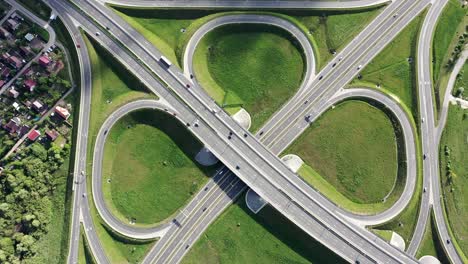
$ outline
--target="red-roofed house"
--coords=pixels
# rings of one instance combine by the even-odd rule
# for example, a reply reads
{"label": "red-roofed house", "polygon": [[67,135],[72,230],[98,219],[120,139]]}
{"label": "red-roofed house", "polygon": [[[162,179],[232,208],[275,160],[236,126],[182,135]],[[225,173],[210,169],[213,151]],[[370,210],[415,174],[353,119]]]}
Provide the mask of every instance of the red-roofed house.
{"label": "red-roofed house", "polygon": [[29,92],[33,92],[33,91],[37,85],[37,82],[36,81],[31,79],[28,79],[24,81],[24,86]]}
{"label": "red-roofed house", "polygon": [[10,68],[6,67],[2,69],[1,68],[0,75],[1,77],[6,78],[9,76],[10,76],[11,71]]}
{"label": "red-roofed house", "polygon": [[50,62],[50,59],[46,56],[41,56],[39,59],[39,64],[44,67],[45,67],[49,66]]}
{"label": "red-roofed house", "polygon": [[41,135],[40,132],[41,131],[36,130],[32,130],[28,135],[28,139],[32,141],[34,141]]}
{"label": "red-roofed house", "polygon": [[55,141],[55,140],[58,136],[59,135],[57,131],[53,130],[48,130],[45,132],[47,136],[51,141]]}
{"label": "red-roofed house", "polygon": [[14,56],[10,56],[8,59],[10,64],[15,68],[17,69],[22,67],[23,63],[18,57]]}
{"label": "red-roofed house", "polygon": [[62,117],[62,118],[66,120],[68,119],[70,115],[69,111],[65,108],[58,106],[56,106],[55,109],[55,113],[56,113]]}

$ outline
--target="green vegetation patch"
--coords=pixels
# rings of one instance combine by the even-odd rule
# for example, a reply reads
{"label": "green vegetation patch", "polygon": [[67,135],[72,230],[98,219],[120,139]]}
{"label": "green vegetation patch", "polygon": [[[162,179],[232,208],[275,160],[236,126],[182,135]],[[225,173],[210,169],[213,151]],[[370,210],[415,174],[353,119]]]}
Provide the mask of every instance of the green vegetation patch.
{"label": "green vegetation patch", "polygon": [[441,181],[447,215],[449,223],[457,242],[464,253],[468,252],[468,224],[466,220],[468,219],[468,110],[455,106],[450,106],[447,119],[447,123],[441,139],[440,148],[440,159]]}
{"label": "green vegetation patch", "polygon": [[426,255],[434,256],[442,262],[440,263],[451,263],[447,258],[438,236],[435,222],[432,215],[427,223],[423,239],[416,255],[418,259]]}
{"label": "green vegetation patch", "polygon": [[116,6],[112,6],[118,14],[151,42],[164,54],[172,61],[177,64],[181,59],[186,42],[189,40],[191,35],[202,25],[208,21],[216,17],[229,14],[259,13],[277,15],[280,13],[282,17],[289,20],[294,23],[298,24],[307,34],[310,32],[311,41],[313,42],[315,51],[317,58],[317,67],[319,68],[325,64],[333,56],[332,53],[340,50],[371,21],[373,20],[382,9],[378,6],[370,9],[339,11],[316,11],[312,10],[302,11],[291,11],[277,10],[278,13],[274,13],[261,11],[238,11],[236,12],[224,10],[182,10],[146,9],[133,9]]}
{"label": "green vegetation patch", "polygon": [[[92,77],[91,114],[89,122],[88,147],[87,160],[88,158],[87,175],[91,175],[91,169],[93,150],[96,136],[100,127],[107,117],[114,111],[121,106],[133,100],[145,98],[155,98],[155,96],[148,93],[143,85],[117,61],[114,57],[95,42],[85,37],[86,42],[92,66]],[[111,263],[134,263],[138,262],[148,249],[150,244],[133,244],[116,238],[104,228],[104,224],[94,207],[94,203],[90,200],[91,213],[95,225],[95,229],[100,239],[102,245]],[[91,177],[87,177],[87,185],[91,186]],[[87,198],[92,199],[91,194]]]}
{"label": "green vegetation patch", "polygon": [[393,231],[389,230],[372,229],[371,231],[376,234],[384,240],[388,242],[390,242],[393,234]]}
{"label": "green vegetation patch", "polygon": [[[449,0],[442,13],[437,24],[434,34],[432,53],[434,89],[437,109],[439,109],[443,100],[448,80],[454,64],[460,53],[465,42],[465,39],[468,35],[463,36],[463,32],[467,32],[466,26],[468,26],[468,19],[466,7],[462,8],[461,1],[455,0]],[[462,35],[461,39],[458,38]]]}
{"label": "green vegetation patch", "polygon": [[115,206],[122,220],[126,222],[132,220],[139,224],[154,224],[166,219],[189,200],[189,199],[207,180],[211,170],[198,165],[194,158],[203,145],[175,118],[163,112],[151,110],[144,110],[130,113],[116,123],[109,133],[105,148],[103,181],[104,189],[110,189],[107,194],[107,201]]}
{"label": "green vegetation patch", "polygon": [[51,9],[44,2],[35,0],[17,0],[22,4],[28,9],[35,14],[40,18],[46,21],[49,19],[51,13]]}
{"label": "green vegetation patch", "polygon": [[466,99],[468,99],[468,63],[465,62],[464,66],[463,67],[457,76],[455,84],[454,89],[452,92],[454,96],[460,97]]}
{"label": "green vegetation patch", "polygon": [[378,6],[377,8],[358,10],[336,11],[295,11],[285,12],[285,14],[292,16],[308,29],[308,30],[317,44],[319,57],[318,59],[317,57],[319,68],[323,67],[333,56],[333,52],[338,52],[361,31],[379,14],[382,9]]}
{"label": "green vegetation patch", "polygon": [[375,203],[380,201],[392,190],[397,177],[397,151],[396,138],[392,123],[386,114],[379,109],[365,102],[352,100],[338,104],[335,108],[328,111],[310,126],[284,153],[293,153],[298,155],[327,181],[348,199],[356,203]]}
{"label": "green vegetation patch", "polygon": [[185,264],[199,264],[201,259],[205,264],[226,263],[328,263],[345,263],[344,261],[318,242],[306,234],[299,228],[270,206],[266,206],[256,216],[246,207],[244,195],[239,200],[225,211],[206,231],[181,262]]}
{"label": "green vegetation patch", "polygon": [[215,100],[232,115],[242,107],[248,111],[252,119],[251,131],[256,131],[275,111],[293,95],[300,85],[305,68],[300,49],[295,46],[291,36],[280,28],[264,25],[241,24],[243,25],[228,25],[217,28],[207,34],[202,40],[197,48],[194,60],[194,70],[200,83]]}
{"label": "green vegetation patch", "polygon": [[389,43],[387,47],[374,58],[361,72],[361,78],[355,79],[350,86],[357,86],[362,85],[376,87],[377,85],[396,95],[399,99],[401,103],[406,105],[412,112],[415,119],[417,120],[418,112],[418,92],[416,82],[416,62],[418,33],[424,17],[424,13],[417,17],[402,31],[398,35],[394,40]]}

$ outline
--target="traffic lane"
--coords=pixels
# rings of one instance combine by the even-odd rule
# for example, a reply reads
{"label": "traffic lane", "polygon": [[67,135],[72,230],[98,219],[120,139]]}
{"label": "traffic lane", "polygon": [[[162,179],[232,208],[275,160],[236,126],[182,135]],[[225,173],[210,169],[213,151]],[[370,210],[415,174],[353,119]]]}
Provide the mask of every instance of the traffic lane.
{"label": "traffic lane", "polygon": [[[269,138],[264,142],[268,145],[285,131],[290,123],[290,120],[294,117],[304,116],[308,108],[312,107],[314,103],[322,99],[327,100],[337,91],[351,81],[359,72],[363,68],[357,69],[358,65],[367,65],[385,46],[388,43],[418,14],[422,11],[429,2],[429,0],[423,0],[416,3],[411,1],[405,2],[410,4],[402,6],[406,13],[400,15],[395,19],[391,19],[384,22],[379,28],[383,28],[387,29],[388,34],[374,42],[373,38],[369,38],[359,47],[357,51],[352,53],[351,57],[347,59],[337,66],[337,70],[332,73],[330,77],[325,77],[320,83],[317,89],[311,89],[308,93],[304,94],[303,101],[297,102],[290,112],[289,110],[290,115],[284,117],[282,123],[276,125],[274,131],[269,133],[274,136]],[[394,20],[399,21],[393,26]]]}
{"label": "traffic lane", "polygon": [[[378,38],[374,34],[381,34],[381,29],[384,21],[393,16],[393,14],[409,8],[405,3],[400,1],[401,2],[394,2],[384,9],[369,25],[347,44],[345,48],[335,56],[336,57],[327,64],[317,75],[320,76],[326,76],[330,74],[330,72],[343,72],[341,64],[345,63],[350,64],[349,62],[345,62],[348,58],[353,56],[358,48],[361,47],[369,46],[369,44],[362,44],[365,40]],[[261,130],[263,133],[263,137],[268,137],[268,135],[272,130],[274,128],[278,126],[278,122],[287,115],[288,115],[292,106],[305,102],[305,96],[301,96],[300,98],[293,97],[290,101],[271,117],[265,128]],[[316,86],[320,84],[320,80],[315,79],[306,90],[320,89]],[[335,79],[341,76],[339,74],[333,77]],[[275,132],[270,134],[275,135]]]}
{"label": "traffic lane", "polygon": [[285,0],[279,1],[253,1],[249,0],[245,1],[231,1],[219,0],[213,1],[173,0],[135,0],[130,1],[126,0],[101,0],[105,3],[113,4],[123,6],[139,7],[168,8],[237,8],[245,9],[256,8],[267,8],[272,9],[276,8],[297,9],[345,9],[369,7],[382,5],[391,1],[389,0],[352,0],[344,1],[342,0],[337,2],[331,1],[289,1]]}

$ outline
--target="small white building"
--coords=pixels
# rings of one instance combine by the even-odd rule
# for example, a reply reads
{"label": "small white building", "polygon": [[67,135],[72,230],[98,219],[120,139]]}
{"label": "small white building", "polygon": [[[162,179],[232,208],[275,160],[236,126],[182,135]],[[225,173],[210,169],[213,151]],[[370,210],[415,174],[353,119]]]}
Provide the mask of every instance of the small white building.
{"label": "small white building", "polygon": [[25,39],[29,42],[31,42],[34,38],[35,36],[32,34],[31,33],[27,33],[25,36]]}
{"label": "small white building", "polygon": [[15,101],[12,105],[14,109],[18,111],[20,107],[18,103],[16,102]]}

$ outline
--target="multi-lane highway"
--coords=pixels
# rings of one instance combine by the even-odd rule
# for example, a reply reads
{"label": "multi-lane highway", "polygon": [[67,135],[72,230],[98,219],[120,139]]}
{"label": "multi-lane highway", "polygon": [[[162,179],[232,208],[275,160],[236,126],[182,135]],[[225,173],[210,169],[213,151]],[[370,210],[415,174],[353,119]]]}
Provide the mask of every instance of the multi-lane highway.
{"label": "multi-lane highway", "polygon": [[103,3],[113,4],[130,7],[173,8],[188,9],[192,8],[197,9],[203,8],[208,9],[212,9],[216,8],[221,9],[227,8],[234,9],[330,9],[350,9],[376,6],[391,2],[391,0],[349,0],[331,1],[309,0],[287,0],[275,1],[253,0],[97,0]]}
{"label": "multi-lane highway", "polygon": [[[280,152],[307,127],[304,117],[308,115],[316,117],[335,102],[351,96],[374,98],[376,91],[362,90],[340,91],[345,85],[390,41],[418,14],[428,5],[430,1],[394,1],[328,65],[319,74],[321,81],[312,78],[314,70],[310,70],[310,78],[305,78],[300,92],[281,109],[269,122],[271,126],[261,130],[257,139],[241,128],[200,89],[186,89],[186,84],[192,81],[175,68],[166,69],[158,61],[160,52],[107,8],[91,0],[73,0],[75,6],[56,0],[47,1],[65,17],[69,16],[87,32],[95,37],[104,47],[112,51],[119,60],[154,92],[177,111],[177,116],[182,122],[192,124],[196,121],[200,126],[191,129],[223,163],[272,205],[304,230],[348,261],[413,263],[414,259],[390,246],[370,233],[354,226],[339,214],[347,215],[303,182],[286,168],[274,154]],[[188,206],[177,218],[185,225],[172,225],[163,239],[168,239],[167,243],[158,243],[145,260],[161,263],[177,263],[198,236],[245,186],[234,175],[223,168],[214,178],[220,188],[208,188],[206,193],[200,192],[194,199],[201,198],[198,202],[192,201],[193,207]],[[420,39],[430,40],[419,46],[418,60],[427,59],[434,24],[444,4],[441,0],[432,6],[426,20]],[[407,180],[403,197],[389,210],[377,216],[362,217],[363,224],[370,224],[388,220],[400,212],[407,204],[414,188],[414,181]],[[81,204],[84,227],[93,252],[100,263],[108,262],[94,232],[87,201]],[[167,7],[183,7],[189,3],[194,7],[205,5],[211,7],[240,4],[240,1],[174,1],[151,1]],[[301,1],[242,1],[242,7],[270,8],[293,7]],[[438,189],[438,168],[431,174],[430,194],[434,201],[434,208],[437,221],[437,207],[441,210]],[[414,136],[411,125],[402,109],[400,113],[394,113],[400,120],[402,126],[407,123],[413,139],[405,138],[406,151],[414,149]],[[85,170],[86,152],[81,150],[76,162],[83,162],[81,171],[74,171],[78,184]],[[420,100],[426,108],[421,110],[421,116],[430,115],[427,109],[432,109],[432,93]],[[357,1],[339,2],[343,5],[370,5],[381,4],[386,1]],[[84,201],[85,184],[81,184],[80,192],[75,190],[74,208],[80,208],[79,194]],[[447,228],[441,212],[442,219],[437,223],[440,237],[448,236]],[[456,252],[451,243],[444,246],[452,261],[458,263]],[[72,246],[77,237],[76,217],[72,219]],[[420,80],[430,80],[425,73],[430,62],[420,68]],[[426,129],[427,137],[434,139],[434,124]],[[318,8],[318,2],[306,1],[305,6]],[[81,72],[90,76],[89,66],[80,61],[82,67],[89,67]],[[321,2],[331,6],[323,8],[336,8],[337,2]],[[137,5],[148,5],[148,0],[133,1]],[[415,159],[412,166],[408,166],[408,176],[415,170]],[[69,262],[73,264],[76,257],[71,249]],[[87,129],[79,126],[79,130],[83,132],[85,143]],[[76,5],[91,17],[76,11]],[[208,206],[211,210],[206,213],[200,209]],[[385,104],[385,99],[378,96],[377,100]],[[265,142],[270,149],[266,149],[259,141]],[[437,148],[432,156],[437,160]],[[227,139],[228,133],[232,133],[231,139]],[[155,254],[151,259],[152,252],[163,252]],[[105,32],[106,27],[110,28],[110,32]]]}
{"label": "multi-lane highway", "polygon": [[[439,149],[434,111],[431,66],[432,68],[431,55],[432,39],[436,22],[448,0],[439,0],[432,5],[424,21],[419,38],[417,59],[418,85],[420,101],[419,103],[421,120],[421,129],[422,149],[424,157],[423,162],[423,186],[429,190],[428,194],[423,192],[419,217],[412,243],[410,245],[410,250],[414,253],[421,241],[423,231],[429,216],[431,205],[433,209],[438,235],[444,250],[452,263],[463,263],[451,241],[441,202],[441,198],[439,174]],[[412,244],[416,245],[411,248]]]}
{"label": "multi-lane highway", "polygon": [[[157,61],[153,53],[148,52],[147,48],[139,45],[146,42],[120,30],[115,24],[94,9],[94,5],[90,5],[81,1],[77,1],[82,8],[97,21],[103,20],[99,24],[116,26],[109,31],[129,48],[124,49],[102,33],[97,39],[106,48],[110,49],[114,55],[147,84],[155,93],[164,98],[179,111],[190,122],[199,121],[200,125],[197,129],[205,131],[210,140],[204,140],[205,144],[232,170],[251,187],[271,204],[310,234],[348,260],[353,261],[359,258],[362,262],[375,260],[412,262],[413,260],[366,231],[354,228],[346,221],[335,215],[327,208],[316,202],[317,198],[310,195],[319,196],[316,192],[307,193],[293,181],[298,179],[293,173],[289,171],[281,161],[267,150],[216,106],[208,96],[198,91],[185,88],[184,81],[180,76],[170,71],[165,70]],[[91,35],[102,30],[69,7],[65,8]],[[129,50],[165,81],[184,103],[178,100],[173,94],[160,84],[158,79],[151,75],[143,76],[149,73],[147,69],[141,67],[140,62],[129,56]],[[221,135],[227,135],[232,132],[232,140],[228,139]],[[67,4],[50,0],[57,6]],[[191,111],[184,105],[189,104]],[[327,226],[322,224],[325,220]],[[196,112],[196,117],[192,111]]]}

